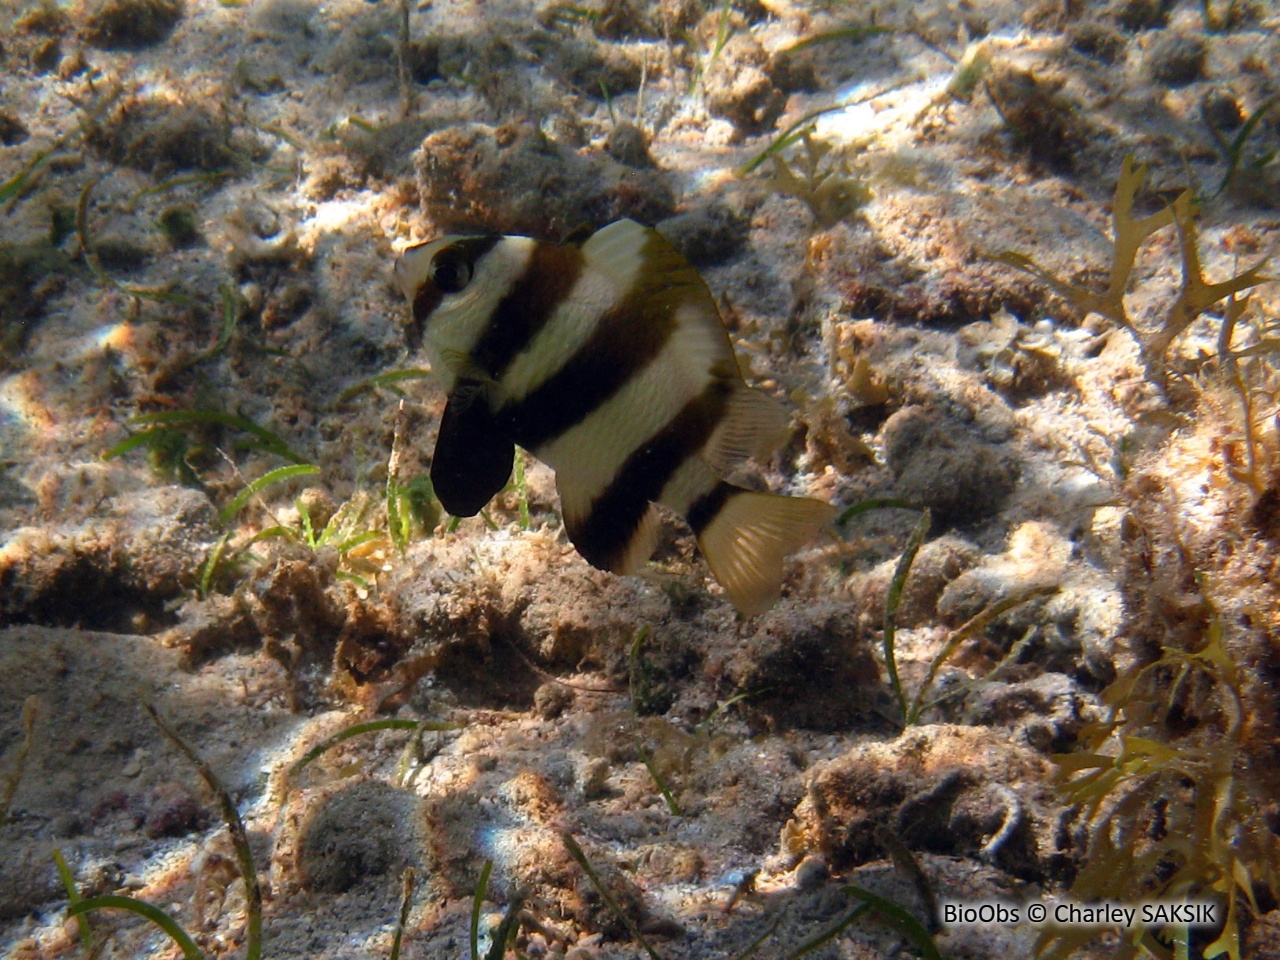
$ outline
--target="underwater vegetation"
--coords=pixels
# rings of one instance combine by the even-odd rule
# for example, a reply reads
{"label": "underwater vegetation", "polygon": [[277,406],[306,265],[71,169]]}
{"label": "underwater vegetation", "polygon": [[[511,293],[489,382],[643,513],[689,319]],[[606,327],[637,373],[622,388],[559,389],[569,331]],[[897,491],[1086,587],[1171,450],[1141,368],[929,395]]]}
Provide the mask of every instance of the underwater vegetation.
{"label": "underwater vegetation", "polygon": [[[1102,692],[1108,718],[1081,731],[1080,751],[1056,757],[1064,797],[1081,806],[1082,823],[1088,831],[1088,850],[1068,894],[1077,901],[1212,900],[1225,905],[1225,918],[1211,942],[1197,942],[1198,955],[1242,960],[1241,919],[1246,905],[1257,916],[1260,901],[1272,906],[1280,892],[1280,839],[1271,828],[1244,746],[1246,720],[1239,668],[1225,648],[1221,617],[1212,614],[1205,635],[1193,649],[1166,647],[1156,660],[1133,667]],[[1188,957],[1191,937],[1186,928],[1170,924],[1159,929],[1142,928],[1125,937],[1124,956]],[[1096,935],[1096,931],[1067,929],[1044,932],[1037,946],[1038,958],[1064,960]]]}
{"label": "underwater vegetation", "polygon": [[[217,517],[225,532],[211,548],[195,579],[196,594],[203,599],[218,591],[231,591],[244,566],[253,559],[252,546],[265,541],[282,540],[316,552],[331,551],[338,559],[335,577],[353,582],[365,597],[393,551],[404,552],[412,539],[433,532],[441,517],[429,477],[421,475],[402,481],[397,468],[401,438],[397,431],[381,498],[362,488],[339,505],[320,487],[307,487],[294,498],[297,523],[278,519],[263,498],[269,491],[292,481],[320,476],[321,469],[292,448],[278,434],[238,414],[209,410],[173,410],[135,416],[128,425],[144,428],[102,454],[108,461],[140,448],[148,452],[152,468],[159,477],[206,490],[198,468],[210,464],[210,453],[222,451],[209,436],[209,431],[230,431],[247,437],[228,447],[263,452],[290,462],[249,481],[241,478],[241,487],[220,510]],[[420,371],[389,371],[349,388],[338,399],[339,404],[379,387],[399,393],[396,383],[420,377]],[[252,531],[233,524],[251,503],[257,503],[273,522]]]}
{"label": "underwater vegetation", "polygon": [[[34,844],[0,866],[0,887],[43,870],[47,887],[24,898],[15,956],[124,956],[138,948],[196,957],[369,955],[497,960],[600,956],[785,960],[833,955],[1000,956],[995,936],[937,928],[935,899],[965,885],[1111,899],[1202,897],[1222,904],[1221,928],[1110,934],[1046,930],[1040,956],[1255,960],[1277,915],[1275,682],[1280,532],[1279,337],[1261,255],[1275,237],[1266,186],[1277,170],[1273,11],[1251,0],[980,4],[605,0],[479,5],[463,19],[457,5],[149,0],[19,1],[0,106],[0,215],[16,226],[0,246],[0,512],[19,532],[0,536],[0,622],[70,652],[38,661],[51,685],[0,699],[0,828]],[[656,226],[706,279],[746,377],[792,410],[786,439],[731,482],[819,497],[844,508],[831,533],[785,569],[781,601],[761,620],[738,620],[687,537],[665,530],[640,577],[609,577],[574,556],[550,471],[515,450],[491,464],[497,500],[471,521],[448,515],[429,474],[446,397],[425,388],[390,266],[403,247],[457,230],[558,238],[625,217]],[[163,711],[229,781],[221,791],[124,704],[57,762],[81,774],[82,824],[43,816],[64,702],[92,708],[109,643],[153,655],[136,673],[173,686]],[[155,771],[186,789],[187,819],[152,843]],[[1077,273],[1073,258],[1097,247],[1097,202],[1115,186],[1107,254]],[[174,65],[207,53],[207,75],[189,86]],[[254,853],[242,860],[228,803],[238,806]],[[179,844],[204,865],[151,868]],[[1030,528],[1023,554],[998,546],[1004,531]],[[125,799],[100,795],[97,784],[117,776]],[[1090,317],[1045,320],[1045,303]]]}
{"label": "underwater vegetation", "polygon": [[[212,768],[153,705],[144,702],[144,710],[165,737],[196,770],[217,802],[220,816],[228,832],[235,859],[233,870],[244,886],[244,960],[259,960],[263,953],[263,879],[259,874],[245,828],[232,796]],[[177,920],[162,908],[131,895],[109,894],[82,897],[76,884],[75,873],[57,848],[52,853],[68,899],[66,917],[77,921],[81,943],[91,957],[112,934],[96,934],[89,915],[99,910],[123,910],[143,917],[164,932],[181,951],[185,960],[204,960],[208,955]],[[287,790],[289,781],[326,751],[355,736],[388,729],[409,730],[419,737],[427,731],[458,730],[457,725],[424,720],[385,719],[350,725],[313,747],[290,767],[282,783]],[[391,960],[399,957],[400,945],[416,885],[416,875],[411,867],[403,872],[401,907],[390,954]],[[223,879],[221,897],[226,897],[225,886],[230,884],[231,877]],[[409,755],[407,751],[402,766],[407,766]],[[202,909],[197,905],[196,916],[199,920]],[[420,741],[411,738],[410,747]]]}
{"label": "underwater vegetation", "polygon": [[[1035,275],[1082,314],[1096,313],[1128,331],[1137,340],[1150,380],[1167,388],[1170,376],[1168,352],[1174,343],[1200,316],[1215,305],[1271,279],[1263,274],[1262,262],[1227,280],[1210,283],[1203,276],[1196,224],[1197,205],[1190,190],[1184,191],[1169,205],[1143,218],[1134,217],[1134,200],[1147,171],[1130,156],[1126,157],[1115,191],[1113,207],[1113,252],[1106,288],[1100,292],[1064,280],[1043,269],[1028,257],[1006,250],[995,259]],[[1138,251],[1153,233],[1172,224],[1177,229],[1182,260],[1182,283],[1176,298],[1163,313],[1143,325],[1129,314],[1125,300]]]}
{"label": "underwater vegetation", "polygon": [[871,199],[871,191],[866,178],[855,169],[849,158],[851,151],[814,136],[807,128],[799,141],[804,150],[795,150],[789,159],[783,151],[771,152],[768,157],[773,172],[760,181],[768,188],[780,194],[801,200],[810,210],[819,229],[827,229],[852,215]]}
{"label": "underwater vegetation", "polygon": [[[212,769],[151,704],[143,703],[144,710],[164,735],[193,765],[216,800],[222,820],[228,830],[235,857],[235,870],[244,884],[246,927],[244,932],[246,960],[258,960],[262,955],[262,887],[244,825],[230,794]],[[80,895],[72,872],[61,853],[55,850],[54,857],[68,897],[67,918],[76,918],[85,950],[92,956],[95,949],[94,933],[88,915],[95,910],[124,910],[140,916],[156,925],[181,949],[185,960],[204,960],[205,955],[182,926],[161,908],[132,896],[113,894],[104,894],[85,898]]]}
{"label": "underwater vegetation", "polygon": [[[1132,210],[1146,171],[1127,157],[1115,191],[1113,253],[1106,290],[1100,293],[1052,275],[1024,256],[1006,252],[997,259],[1036,275],[1079,311],[1105,316],[1135,339],[1149,380],[1160,387],[1167,409],[1178,409],[1189,381],[1200,432],[1214,432],[1219,456],[1209,461],[1179,453],[1178,436],[1165,433],[1165,449],[1117,458],[1110,473],[1126,518],[1133,662],[1101,694],[1107,717],[1080,730],[1077,751],[1054,757],[1064,798],[1077,805],[1087,846],[1068,894],[1077,901],[1214,900],[1225,908],[1220,928],[1206,932],[1172,924],[1122,933],[1117,957],[1246,957],[1245,916],[1272,911],[1280,894],[1280,840],[1266,810],[1271,787],[1268,769],[1274,693],[1267,694],[1265,676],[1250,677],[1246,670],[1269,670],[1267,622],[1257,584],[1230,555],[1198,534],[1179,502],[1195,485],[1196,467],[1217,478],[1210,482],[1235,505],[1228,536],[1247,541],[1257,536],[1242,505],[1252,501],[1255,519],[1276,484],[1273,427],[1276,341],[1264,323],[1245,321],[1249,289],[1269,281],[1262,262],[1224,281],[1208,282],[1203,275],[1194,201],[1189,190],[1155,213],[1139,218]],[[1170,225],[1177,229],[1182,281],[1174,302],[1143,323],[1131,316],[1124,303],[1138,250],[1153,233]],[[1217,354],[1188,371],[1185,358],[1171,358],[1172,346],[1202,317],[1215,327]],[[1049,929],[1038,938],[1037,957],[1068,959],[1097,935],[1090,929]],[[1232,617],[1219,608],[1226,603],[1239,612]],[[1210,310],[1225,301],[1220,316]]]}

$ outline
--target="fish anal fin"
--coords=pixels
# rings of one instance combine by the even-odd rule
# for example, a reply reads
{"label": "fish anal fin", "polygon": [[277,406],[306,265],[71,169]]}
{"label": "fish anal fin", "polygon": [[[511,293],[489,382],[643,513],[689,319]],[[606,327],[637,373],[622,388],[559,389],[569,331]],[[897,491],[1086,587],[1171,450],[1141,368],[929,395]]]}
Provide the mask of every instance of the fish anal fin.
{"label": "fish anal fin", "polygon": [[661,515],[655,504],[651,503],[627,542],[626,547],[615,563],[614,573],[629,575],[637,573],[650,558],[656,549],[662,525]]}
{"label": "fish anal fin", "polygon": [[509,482],[514,460],[514,443],[498,429],[481,385],[473,382],[462,382],[450,395],[441,422],[430,473],[435,494],[448,513],[463,517],[474,516]]}
{"label": "fish anal fin", "polygon": [[780,597],[784,559],[815,536],[836,514],[835,508],[820,500],[759,493],[723,484],[716,491],[719,508],[698,533],[699,546],[714,576],[724,588],[731,602],[743,616],[752,616],[766,612]]}
{"label": "fish anal fin", "polygon": [[745,460],[769,456],[779,448],[785,439],[790,423],[789,413],[782,405],[759,391],[741,386],[732,393],[725,415],[703,450],[703,459],[719,473],[727,474]]}
{"label": "fish anal fin", "polygon": [[557,484],[566,533],[580,555],[596,568],[623,575],[633,574],[641,568],[656,548],[661,526],[661,515],[655,504],[626,497],[604,497],[591,499],[570,468],[557,471]]}

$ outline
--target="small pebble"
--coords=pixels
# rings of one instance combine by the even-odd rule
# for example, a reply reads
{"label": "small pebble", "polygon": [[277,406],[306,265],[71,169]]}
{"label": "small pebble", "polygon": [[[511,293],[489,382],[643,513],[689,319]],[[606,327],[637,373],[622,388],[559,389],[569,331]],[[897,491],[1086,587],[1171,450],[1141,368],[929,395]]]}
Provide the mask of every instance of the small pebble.
{"label": "small pebble", "polygon": [[70,838],[79,835],[82,831],[83,825],[81,819],[74,813],[62,813],[55,816],[50,824],[50,829],[53,836],[62,839]]}
{"label": "small pebble", "polygon": [[142,770],[144,762],[147,756],[147,751],[143,748],[138,748],[121,769],[121,774],[126,777],[131,778],[138,776]]}
{"label": "small pebble", "polygon": [[1243,115],[1238,100],[1225,90],[1214,90],[1207,94],[1202,104],[1202,108],[1205,119],[1211,126],[1220,131],[1232,131],[1237,129],[1243,124]]}
{"label": "small pebble", "polygon": [[538,687],[534,695],[534,709],[543,720],[552,720],[561,715],[574,702],[574,695],[572,690],[562,684],[548,682]]}
{"label": "small pebble", "polygon": [[415,840],[412,829],[419,799],[411,793],[377,781],[367,781],[355,784],[322,800],[309,813],[298,840],[298,865],[303,882],[310,890],[340,894],[358,883],[373,879],[380,881],[397,873],[401,867],[416,859]]}
{"label": "small pebble", "polygon": [[1019,470],[1016,460],[1000,446],[985,441],[973,429],[934,410],[920,406],[907,406],[894,414],[883,424],[882,435],[887,463],[895,478],[897,496],[931,508],[939,521],[945,523],[971,523],[996,514],[1017,483]]}
{"label": "small pebble", "polygon": [[584,798],[589,799],[599,798],[605,794],[607,789],[607,779],[609,771],[609,763],[603,758],[592,758],[583,765],[580,772],[580,788]]}
{"label": "small pebble", "polygon": [[202,810],[198,801],[184,785],[175,781],[168,781],[155,786],[148,798],[143,833],[150,839],[182,836],[191,832],[199,826],[202,819]]}
{"label": "small pebble", "polygon": [[827,881],[830,876],[828,865],[822,857],[807,856],[796,869],[794,879],[794,888],[800,891],[806,891],[815,889]]}
{"label": "small pebble", "polygon": [[612,158],[625,165],[637,168],[655,167],[656,164],[648,150],[648,139],[640,128],[629,122],[623,121],[615,125],[606,140],[606,150]]}

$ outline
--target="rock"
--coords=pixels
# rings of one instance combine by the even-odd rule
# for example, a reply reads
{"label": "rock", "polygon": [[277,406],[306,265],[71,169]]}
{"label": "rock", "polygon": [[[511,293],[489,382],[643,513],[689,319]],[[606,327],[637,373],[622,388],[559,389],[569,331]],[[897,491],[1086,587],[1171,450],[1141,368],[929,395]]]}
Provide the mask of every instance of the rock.
{"label": "rock", "polygon": [[0,143],[4,146],[13,146],[26,140],[30,134],[26,125],[12,112],[8,110],[0,110]]}
{"label": "rock", "polygon": [[998,446],[987,442],[971,427],[924,406],[910,406],[898,411],[885,422],[882,433],[887,463],[895,478],[897,494],[907,500],[930,508],[940,522],[962,524],[975,522],[996,514],[1016,484],[1019,472],[1016,460]]}
{"label": "rock", "polygon": [[689,29],[700,11],[700,5],[694,0],[660,0],[656,3],[649,0],[606,0],[600,10],[600,15],[594,26],[599,36],[607,40],[621,40],[631,38],[642,38],[652,40],[663,40]]}
{"label": "rock", "polygon": [[1207,52],[1207,47],[1202,39],[1193,35],[1170,31],[1158,37],[1148,47],[1145,59],[1146,69],[1152,80],[1170,87],[1182,87],[1203,78]]}
{"label": "rock", "polygon": [[[905,584],[895,619],[896,626],[911,628],[932,624],[937,618],[939,598],[950,583],[980,561],[981,553],[978,547],[958,537],[948,535],[926,543],[918,551]],[[850,586],[866,621],[878,626],[882,617],[887,593],[898,563],[897,558],[881,564]]]}
{"label": "rock", "polygon": [[645,73],[645,55],[647,48],[644,44],[604,44],[571,39],[567,42],[548,45],[544,55],[558,63],[561,70],[572,84],[594,98],[614,97],[636,91],[640,86]]}
{"label": "rock", "polygon": [[862,745],[818,767],[783,834],[784,846],[792,851],[823,856],[835,874],[890,855],[881,838],[887,832],[911,850],[975,860],[997,860],[1004,870],[1032,881],[1044,875],[1047,859],[1039,853],[1053,848],[1046,840],[1050,827],[1044,806],[1047,794],[1025,780],[1039,780],[1045,764],[1024,747],[1009,742],[1006,734],[981,729],[938,725],[906,733],[896,741]]}
{"label": "rock", "polygon": [[153,788],[147,798],[143,832],[150,839],[183,836],[199,828],[204,820],[204,812],[199,801],[184,784],[176,781],[165,781]]}
{"label": "rock", "polygon": [[111,501],[100,517],[87,525],[62,530],[27,527],[14,532],[0,561],[0,622],[32,622],[48,624],[77,624],[143,631],[161,626],[172,616],[165,606],[193,586],[208,546],[216,540],[214,507],[203,493],[183,487],[169,486],[119,495]]}
{"label": "rock", "polygon": [[1105,23],[1091,20],[1075,23],[1068,33],[1068,42],[1073,50],[1107,64],[1112,64],[1122,60],[1127,44],[1125,36],[1119,31]]}
{"label": "rock", "polygon": [[109,49],[138,49],[155,44],[167,38],[184,13],[181,0],[105,0],[89,17],[86,35],[90,42],[97,46]]}
{"label": "rock", "polygon": [[793,885],[796,890],[805,891],[815,889],[826,883],[830,876],[829,866],[822,857],[806,856],[794,871]]}
{"label": "rock", "polygon": [[1045,79],[1034,71],[1022,69],[1014,65],[997,62],[991,69],[987,82],[992,98],[999,106],[1001,117],[1014,134],[1021,148],[1027,150],[1035,160],[1056,169],[1069,169],[1078,157],[1082,146],[1090,137],[1090,127],[1084,111],[1064,94],[1061,81]]}
{"label": "rock", "polygon": [[574,694],[572,689],[562,684],[548,682],[539,686],[534,694],[534,709],[543,720],[551,720],[558,717],[573,704]]}
{"label": "rock", "polygon": [[1227,89],[1209,91],[1202,102],[1202,110],[1205,120],[1214,128],[1221,131],[1229,131],[1238,129],[1244,121],[1239,101]]}
{"label": "rock", "polygon": [[656,229],[665,237],[696,267],[717,265],[730,260],[743,248],[749,235],[750,219],[734,208],[722,203],[714,202],[679,213],[657,224]]}
{"label": "rock", "polygon": [[313,891],[341,893],[362,882],[398,873],[401,868],[418,861],[414,851],[418,842],[411,825],[416,822],[419,800],[413,793],[378,781],[364,781],[322,799],[309,814],[298,841],[298,865],[304,884]]}
{"label": "rock", "polygon": [[1085,714],[1086,706],[1078,685],[1063,673],[1048,672],[1023,682],[1011,683],[980,683],[968,696],[965,703],[965,722],[993,726],[1006,726],[1015,730],[1020,740],[1041,753],[1061,753],[1071,749],[1080,730],[1089,719]]}
{"label": "rock", "polygon": [[703,78],[706,109],[713,114],[727,119],[744,134],[755,134],[770,129],[784,108],[786,100],[785,72],[752,35],[741,31],[731,37]]}
{"label": "rock", "polygon": [[20,844],[22,827],[17,824],[0,825],[0,844],[4,845],[7,854],[0,863],[0,920],[19,922],[19,919],[37,915],[41,906],[62,895],[63,891],[52,857],[55,845],[46,840],[35,843],[25,842]]}
{"label": "rock", "polygon": [[550,140],[535,126],[512,124],[497,129],[483,124],[463,124],[428,135],[414,156],[423,212],[445,232],[484,231],[558,239],[584,227],[596,229],[626,216],[650,225],[674,213],[675,195],[664,173],[656,169],[640,170],[623,165],[604,153],[581,153]]}
{"label": "rock", "polygon": [[821,730],[842,730],[873,713],[880,671],[865,639],[849,618],[846,606],[838,604],[782,604],[761,620],[761,625],[728,664],[726,672],[740,691],[755,694],[748,704],[783,726],[797,726]]}
{"label": "rock", "polygon": [[627,166],[640,169],[657,167],[648,149],[648,138],[640,128],[630,122],[622,121],[615,125],[610,132],[606,141],[606,152],[614,159]]}
{"label": "rock", "polygon": [[164,175],[186,170],[209,172],[221,171],[234,164],[248,149],[247,144],[234,142],[230,123],[203,103],[176,102],[166,97],[153,96],[128,99],[100,125],[94,128],[88,142],[112,161],[149,173]]}
{"label": "rock", "polygon": [[1135,31],[1163,27],[1168,21],[1169,0],[1118,0],[1109,7],[1107,14],[1129,31]]}

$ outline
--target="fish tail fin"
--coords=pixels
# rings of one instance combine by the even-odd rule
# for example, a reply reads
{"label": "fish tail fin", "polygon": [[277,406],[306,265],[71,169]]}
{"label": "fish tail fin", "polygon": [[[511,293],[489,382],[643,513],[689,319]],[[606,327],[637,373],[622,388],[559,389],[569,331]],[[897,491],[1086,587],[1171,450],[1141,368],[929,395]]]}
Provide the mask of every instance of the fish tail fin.
{"label": "fish tail fin", "polygon": [[689,519],[696,532],[699,546],[715,578],[724,588],[731,602],[745,616],[753,616],[769,609],[780,598],[784,559],[815,536],[835,515],[835,508],[820,500],[754,492],[721,481],[713,490],[695,502],[689,512]]}

